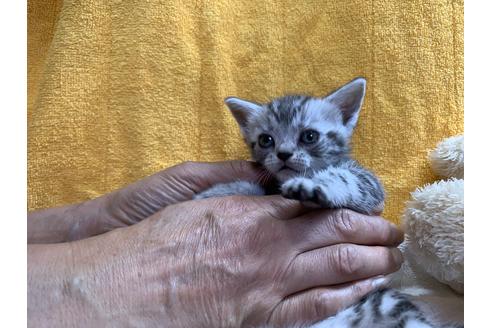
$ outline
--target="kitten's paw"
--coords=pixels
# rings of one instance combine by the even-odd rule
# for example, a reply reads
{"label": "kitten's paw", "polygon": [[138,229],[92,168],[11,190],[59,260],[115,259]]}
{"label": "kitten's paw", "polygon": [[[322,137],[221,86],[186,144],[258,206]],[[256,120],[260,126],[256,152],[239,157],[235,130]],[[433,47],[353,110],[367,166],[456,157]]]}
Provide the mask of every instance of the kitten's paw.
{"label": "kitten's paw", "polygon": [[307,178],[298,177],[287,180],[281,187],[282,195],[286,198],[299,200],[303,202],[315,203],[324,207],[333,207],[329,199],[326,188],[311,179]]}

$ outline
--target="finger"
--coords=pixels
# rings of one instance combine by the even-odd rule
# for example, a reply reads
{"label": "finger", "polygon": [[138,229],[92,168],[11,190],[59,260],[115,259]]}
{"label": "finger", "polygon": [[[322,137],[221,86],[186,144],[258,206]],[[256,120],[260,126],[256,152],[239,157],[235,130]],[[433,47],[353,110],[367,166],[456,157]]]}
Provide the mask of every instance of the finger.
{"label": "finger", "polygon": [[338,245],[321,248],[300,254],[292,261],[286,274],[288,280],[285,286],[287,293],[292,293],[307,289],[325,285],[334,285],[367,278],[379,275],[385,275],[393,272],[399,269],[403,261],[402,253],[396,248],[390,248],[379,246],[364,246],[349,244],[340,244]]}
{"label": "finger", "polygon": [[330,316],[334,315],[343,309],[359,301],[362,297],[375,290],[382,287],[387,283],[387,279],[383,277],[375,277],[347,284],[327,287],[320,287],[303,291],[289,296],[282,301],[273,311],[268,324],[274,327],[309,326]]}
{"label": "finger", "polygon": [[337,210],[322,210],[314,211],[295,219],[291,220],[287,223],[287,230],[293,243],[296,244],[300,252],[341,243],[346,243],[368,245],[396,246],[403,241],[403,232],[394,224],[380,217],[364,215],[347,209],[341,209]]}
{"label": "finger", "polygon": [[177,166],[173,174],[178,174],[181,178],[187,182],[189,188],[197,192],[204,190],[214,185],[221,183],[225,183],[237,181],[245,181],[256,182],[263,185],[268,184],[271,180],[272,176],[263,168],[254,162],[248,161],[237,160],[235,161],[213,162],[191,162]]}
{"label": "finger", "polygon": [[[208,163],[190,162],[185,162],[161,171],[114,192],[105,198],[111,198],[111,203],[118,203],[114,198],[120,199],[129,200],[133,203],[131,207],[142,208],[150,207],[150,209],[145,211],[145,215],[147,216],[168,205],[178,203],[192,199],[195,194],[208,188],[218,183],[223,183],[241,180],[250,181],[260,181],[264,174],[262,169],[254,162],[242,161],[229,161],[227,162]],[[143,206],[138,206],[141,202]]]}

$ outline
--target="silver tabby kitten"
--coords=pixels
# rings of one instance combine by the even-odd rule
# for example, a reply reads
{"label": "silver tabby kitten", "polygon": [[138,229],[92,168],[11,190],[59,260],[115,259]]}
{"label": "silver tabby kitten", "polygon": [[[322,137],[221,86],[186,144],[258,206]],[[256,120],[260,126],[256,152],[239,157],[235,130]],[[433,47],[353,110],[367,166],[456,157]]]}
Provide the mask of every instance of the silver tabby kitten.
{"label": "silver tabby kitten", "polygon": [[[366,214],[381,212],[384,202],[384,190],[378,178],[350,157],[350,139],[357,122],[365,94],[366,81],[362,78],[357,78],[324,98],[293,95],[278,98],[264,105],[233,97],[226,98],[225,102],[237,121],[254,159],[276,178],[280,185],[280,192],[284,197],[299,200],[305,203],[324,208],[348,208]],[[405,328],[416,327],[435,327],[416,306],[404,295],[393,289],[383,289],[368,295],[357,304],[315,325],[315,327],[400,327]],[[196,195],[196,199],[232,195],[265,195],[265,190],[258,184],[242,181],[225,184],[218,184],[203,192]]]}
{"label": "silver tabby kitten", "polygon": [[[384,199],[383,187],[375,175],[350,158],[350,139],[358,118],[365,92],[365,79],[359,78],[352,81],[325,98],[318,98],[296,95],[292,95],[278,98],[267,104],[260,104],[233,97],[226,98],[225,102],[239,124],[246,141],[251,148],[253,159],[259,163],[281,183],[280,190],[284,197],[318,205],[324,208],[347,208],[364,213],[374,213],[382,210]],[[195,197],[204,198],[231,195],[264,195],[264,190],[258,185],[245,182],[216,185]]]}

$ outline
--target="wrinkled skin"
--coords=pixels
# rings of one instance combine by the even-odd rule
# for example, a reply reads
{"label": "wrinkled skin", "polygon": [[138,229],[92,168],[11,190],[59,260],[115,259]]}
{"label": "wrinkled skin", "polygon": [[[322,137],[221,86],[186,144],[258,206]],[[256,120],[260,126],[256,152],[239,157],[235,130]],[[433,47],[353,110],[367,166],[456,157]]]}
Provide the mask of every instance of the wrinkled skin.
{"label": "wrinkled skin", "polygon": [[[52,244],[35,244],[28,245],[28,326],[44,327],[70,326],[213,327],[304,326],[315,322],[352,303],[375,288],[382,281],[377,277],[397,270],[402,262],[401,255],[395,247],[402,241],[402,232],[382,218],[365,216],[346,210],[322,210],[310,211],[296,201],[284,199],[280,196],[248,197],[237,196],[186,202],[196,190],[205,189],[223,179],[232,179],[231,166],[237,171],[237,163],[216,164],[190,164],[175,167],[92,202],[97,209],[78,218],[80,231],[73,230],[64,237],[76,236],[77,241]],[[47,233],[36,234],[32,229],[42,229],[42,212],[37,212],[28,235],[62,239],[61,229],[52,236]],[[258,172],[249,163],[241,162],[240,178],[255,179]],[[61,213],[79,213],[87,204],[64,208]],[[90,213],[99,213],[104,219],[104,225],[95,225]],[[47,214],[53,219],[62,221],[62,216],[53,209]],[[187,180],[193,170],[209,170],[209,174],[200,174]]]}
{"label": "wrinkled skin", "polygon": [[141,221],[167,206],[192,199],[194,194],[210,187],[215,184],[239,180],[254,181],[260,180],[266,174],[256,163],[245,161],[225,161],[227,162],[209,163],[185,162],[162,171],[113,192],[90,201],[58,208],[40,210],[29,213],[28,222],[28,243],[41,243],[71,241],[85,238],[107,232],[117,228],[129,226]]}

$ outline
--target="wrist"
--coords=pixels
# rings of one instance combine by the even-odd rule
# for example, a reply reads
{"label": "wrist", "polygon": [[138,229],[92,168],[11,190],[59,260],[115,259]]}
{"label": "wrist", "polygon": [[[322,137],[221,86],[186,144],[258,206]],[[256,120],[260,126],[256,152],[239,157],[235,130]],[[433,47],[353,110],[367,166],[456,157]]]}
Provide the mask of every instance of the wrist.
{"label": "wrist", "polygon": [[[35,251],[41,250],[46,255],[33,257],[38,265],[33,267],[29,288],[34,287],[34,281],[41,282],[37,289],[45,292],[42,298],[36,303],[43,302],[44,318],[52,319],[57,322],[64,322],[63,326],[101,327],[106,326],[125,326],[134,321],[146,327],[160,326],[169,321],[165,314],[161,298],[164,286],[155,271],[162,259],[153,252],[148,255],[147,228],[141,229],[136,225],[134,226],[115,230],[102,235],[73,242],[53,245],[31,245]],[[41,269],[46,263],[55,269],[48,271]],[[41,316],[43,311],[38,311],[36,315]],[[57,307],[57,312],[49,309]],[[55,264],[53,259],[59,259]],[[44,274],[39,274],[40,269]]]}
{"label": "wrist", "polygon": [[28,298],[27,310],[28,326],[45,327],[64,327],[77,325],[84,326],[90,326],[92,320],[89,315],[90,311],[86,303],[81,295],[77,295],[75,287],[77,281],[74,271],[74,263],[72,247],[68,242],[61,244],[35,245],[28,245],[27,260],[28,265],[27,278],[27,300]]}
{"label": "wrist", "polygon": [[[95,327],[110,326],[120,320],[128,323],[125,306],[129,304],[132,298],[130,289],[138,290],[140,286],[135,283],[131,286],[125,281],[127,273],[132,271],[132,261],[125,257],[125,250],[128,236],[117,231],[105,235],[67,243],[28,245],[28,326],[43,327]],[[136,310],[133,306],[131,312]]]}

